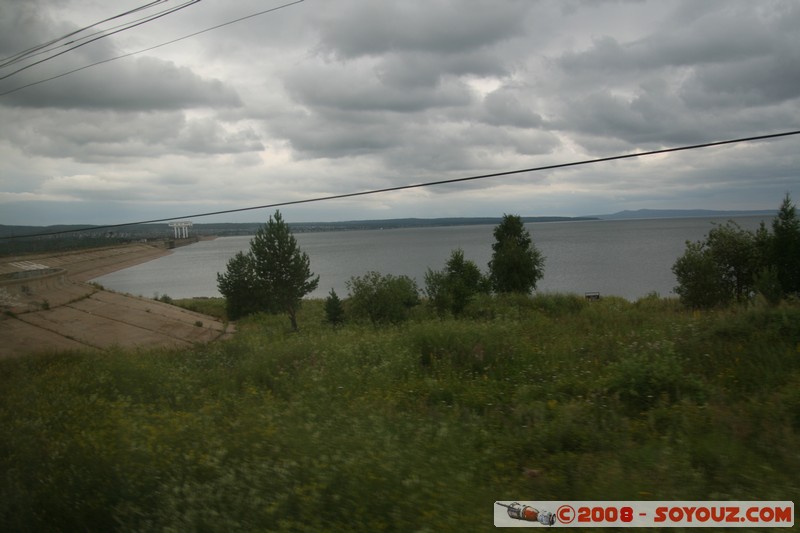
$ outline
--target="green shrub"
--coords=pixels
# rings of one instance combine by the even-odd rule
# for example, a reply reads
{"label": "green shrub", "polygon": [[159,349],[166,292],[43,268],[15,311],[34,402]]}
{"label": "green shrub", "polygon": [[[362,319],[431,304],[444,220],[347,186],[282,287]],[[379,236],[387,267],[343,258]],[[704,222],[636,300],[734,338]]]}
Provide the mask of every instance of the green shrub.
{"label": "green shrub", "polygon": [[475,263],[464,258],[463,250],[457,249],[452,252],[443,271],[428,270],[425,276],[425,291],[430,301],[440,315],[450,312],[455,316],[460,316],[468,304],[477,294],[488,294],[490,290],[489,281],[481,272]]}
{"label": "green shrub", "polygon": [[189,310],[224,320],[228,318],[226,314],[226,302],[224,298],[194,297],[196,298],[177,299],[172,302],[175,305]]}
{"label": "green shrub", "polygon": [[528,294],[514,293],[503,293],[498,295],[479,294],[467,305],[463,313],[463,317],[474,319],[487,320],[515,321],[530,317],[536,310],[532,297]]}
{"label": "green shrub", "polygon": [[578,295],[566,293],[541,293],[533,296],[533,306],[537,309],[549,316],[555,317],[579,313],[588,305],[587,299]]}
{"label": "green shrub", "polygon": [[411,309],[419,304],[419,295],[415,281],[407,276],[382,275],[377,272],[372,271],[360,277],[354,276],[346,283],[350,294],[348,300],[349,310],[353,317],[368,320],[375,324],[398,323],[407,320]]}
{"label": "green shrub", "polygon": [[173,300],[169,295],[165,294],[161,295],[160,297],[158,293],[156,293],[155,292],[154,299],[163,303],[170,304],[170,305],[175,304]]}
{"label": "green shrub", "polygon": [[513,335],[501,328],[493,328],[489,330],[476,324],[453,321],[443,321],[414,326],[406,333],[413,352],[418,355],[421,368],[474,375],[494,372],[501,372],[503,368],[511,368],[514,356]]}
{"label": "green shrub", "polygon": [[683,399],[689,399],[702,402],[705,394],[702,384],[696,376],[685,370],[683,362],[674,352],[672,346],[668,341],[633,347],[636,350],[609,366],[605,384],[609,393],[617,398],[629,413],[633,415],[644,412],[659,404],[669,405]]}

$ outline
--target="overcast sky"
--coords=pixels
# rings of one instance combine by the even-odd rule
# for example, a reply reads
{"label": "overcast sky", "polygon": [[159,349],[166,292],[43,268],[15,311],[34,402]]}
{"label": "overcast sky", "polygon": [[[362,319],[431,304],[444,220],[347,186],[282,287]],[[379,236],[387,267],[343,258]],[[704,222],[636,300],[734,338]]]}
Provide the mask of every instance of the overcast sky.
{"label": "overcast sky", "polygon": [[[238,208],[574,161],[634,152],[800,129],[800,2],[761,0],[544,1],[526,0],[306,0],[302,3],[0,97],[0,224],[117,223]],[[586,215],[644,208],[777,209],[786,191],[800,201],[800,136],[746,144],[282,208],[289,222],[414,217],[529,215]],[[0,93],[98,61],[141,50],[282,4],[255,0],[205,0],[168,16],[82,47],[0,81]],[[0,0],[0,57],[5,57],[148,2],[92,0]],[[272,209],[199,219],[194,222],[266,220]],[[171,0],[121,22],[182,3]],[[1,77],[26,64],[0,68]]]}

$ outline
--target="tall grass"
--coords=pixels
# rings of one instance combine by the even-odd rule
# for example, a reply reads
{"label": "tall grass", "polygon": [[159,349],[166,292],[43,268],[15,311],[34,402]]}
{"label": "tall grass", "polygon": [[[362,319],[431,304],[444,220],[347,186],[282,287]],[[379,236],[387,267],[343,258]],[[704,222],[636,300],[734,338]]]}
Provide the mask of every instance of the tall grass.
{"label": "tall grass", "polygon": [[759,499],[796,500],[800,490],[796,475],[800,468],[800,305],[690,313],[670,301],[652,297],[633,304],[611,297],[592,303],[571,295],[545,295],[532,298],[505,297],[474,302],[461,320],[437,318],[426,312],[406,324],[382,327],[354,323],[334,329],[324,323],[323,302],[306,302],[299,317],[301,333],[291,333],[284,316],[261,315],[238,322],[235,339],[188,350],[45,354],[0,362],[0,529],[12,531],[102,530],[443,531],[491,528],[494,501],[501,499]]}

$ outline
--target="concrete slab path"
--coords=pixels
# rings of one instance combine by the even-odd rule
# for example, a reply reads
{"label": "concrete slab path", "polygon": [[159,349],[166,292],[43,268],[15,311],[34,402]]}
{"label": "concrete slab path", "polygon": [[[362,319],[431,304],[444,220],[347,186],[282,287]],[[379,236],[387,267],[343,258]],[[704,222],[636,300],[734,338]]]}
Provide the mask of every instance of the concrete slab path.
{"label": "concrete slab path", "polygon": [[101,275],[151,260],[169,253],[166,249],[146,244],[131,245],[56,254],[44,254],[0,259],[0,357],[68,350],[105,350],[114,347],[187,347],[229,337],[234,332],[234,327],[211,317],[153,300],[112,292],[85,282]]}

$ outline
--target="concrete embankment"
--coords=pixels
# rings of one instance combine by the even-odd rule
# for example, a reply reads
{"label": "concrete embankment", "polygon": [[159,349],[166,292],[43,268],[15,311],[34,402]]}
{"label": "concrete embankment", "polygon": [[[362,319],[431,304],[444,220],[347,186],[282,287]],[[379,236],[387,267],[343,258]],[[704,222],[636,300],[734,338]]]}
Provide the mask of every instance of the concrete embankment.
{"label": "concrete embankment", "polygon": [[56,254],[44,254],[0,259],[0,357],[47,351],[82,349],[103,350],[115,346],[132,347],[183,346],[224,338],[232,333],[232,326],[211,317],[152,300],[107,291],[86,281],[108,273],[151,260],[169,253],[165,248],[146,244],[128,245]]}

